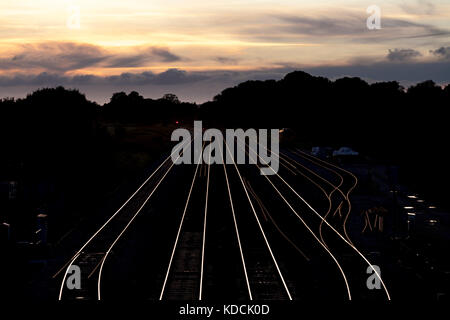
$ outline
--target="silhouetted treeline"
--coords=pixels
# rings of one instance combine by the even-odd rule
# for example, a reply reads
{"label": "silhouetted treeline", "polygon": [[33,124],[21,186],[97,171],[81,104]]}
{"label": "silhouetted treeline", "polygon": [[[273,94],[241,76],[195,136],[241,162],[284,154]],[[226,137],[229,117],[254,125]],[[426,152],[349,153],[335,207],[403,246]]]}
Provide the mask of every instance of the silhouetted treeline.
{"label": "silhouetted treeline", "polygon": [[177,118],[180,119],[190,119],[197,109],[197,105],[192,103],[180,102],[177,96],[170,94],[166,94],[161,98],[156,100],[143,97],[134,91],[127,95],[125,92],[114,93],[109,103],[105,104],[102,108],[102,112],[105,119],[123,122],[137,122],[149,124],[159,122],[166,122],[169,120]]}
{"label": "silhouetted treeline", "polygon": [[[20,232],[25,240],[32,229],[37,213],[48,213],[52,227],[51,237],[57,235],[55,225],[60,226],[66,222],[71,225],[77,217],[70,217],[70,212],[83,203],[88,203],[110,191],[113,183],[117,183],[124,177],[132,181],[134,172],[130,172],[136,164],[151,158],[152,152],[157,154],[161,152],[156,143],[145,148],[138,144],[121,140],[127,122],[137,126],[170,121],[171,117],[181,115],[188,115],[196,106],[192,104],[181,103],[175,95],[169,94],[158,100],[145,99],[135,92],[129,94],[117,93],[112,96],[111,102],[102,106],[87,100],[85,96],[76,90],[68,90],[62,87],[37,90],[23,99],[0,99],[0,140],[1,146],[0,169],[0,222],[7,221],[13,225],[17,237]],[[17,183],[17,201],[8,201],[9,182]],[[141,158],[139,153],[145,153]]]}
{"label": "silhouetted treeline", "polygon": [[384,82],[369,84],[359,78],[342,78],[334,81],[321,77],[315,77],[299,71],[288,74],[281,81],[248,81],[227,89],[202,106],[202,117],[209,120],[214,126],[220,124],[227,127],[292,128],[297,134],[298,141],[308,145],[325,145],[337,147],[347,145],[378,160],[401,165],[402,181],[413,184],[434,196],[445,199],[449,190],[447,183],[450,176],[447,166],[449,160],[447,156],[448,116],[450,105],[450,84],[443,88],[430,81],[423,82],[406,89],[397,82]]}
{"label": "silhouetted treeline", "polygon": [[110,102],[102,106],[87,100],[85,96],[76,90],[67,90],[62,87],[37,90],[23,99],[0,99],[0,119],[1,123],[0,134],[3,156],[0,160],[3,168],[8,164],[11,170],[20,167],[33,167],[36,174],[48,175],[47,169],[53,172],[62,165],[64,169],[70,164],[78,164],[70,170],[76,171],[84,161],[92,161],[96,159],[93,155],[98,154],[102,147],[109,143],[103,126],[105,121],[121,123],[134,122],[148,124],[168,121],[177,117],[190,118],[198,106],[194,104],[180,102],[174,94],[168,94],[159,100],[145,99],[136,92],[128,94],[121,92],[113,94]]}
{"label": "silhouetted treeline", "polygon": [[1,125],[1,140],[3,152],[2,162],[6,161],[17,168],[34,170],[36,174],[45,175],[63,163],[77,163],[88,154],[94,143],[97,104],[89,101],[77,91],[69,90],[60,87],[53,89],[44,89],[36,91],[25,98],[16,100],[6,99],[0,103]]}
{"label": "silhouetted treeline", "polygon": [[[302,139],[328,143],[346,143],[376,141],[387,139],[404,139],[405,134],[410,135],[421,129],[413,126],[422,126],[433,121],[440,123],[450,100],[450,85],[443,89],[430,81],[421,83],[406,90],[397,82],[368,83],[358,78],[344,78],[334,81],[321,77],[315,77],[303,72],[292,72],[280,81],[248,81],[227,89],[215,97],[213,101],[202,105],[203,118],[213,121],[219,120],[229,126],[268,127],[289,127],[297,129]],[[439,126],[433,126],[435,130]]]}

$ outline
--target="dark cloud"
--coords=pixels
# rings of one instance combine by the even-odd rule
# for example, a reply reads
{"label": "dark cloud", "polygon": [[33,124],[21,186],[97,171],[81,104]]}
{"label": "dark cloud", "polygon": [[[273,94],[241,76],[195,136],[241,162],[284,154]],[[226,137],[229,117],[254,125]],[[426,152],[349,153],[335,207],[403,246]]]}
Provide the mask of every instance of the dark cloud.
{"label": "dark cloud", "polygon": [[156,76],[153,72],[147,71],[140,73],[123,73],[119,75],[110,76],[104,77],[96,77],[95,82],[98,84],[107,84],[109,83],[115,85],[146,85],[154,82]]}
{"label": "dark cloud", "polygon": [[430,50],[430,53],[442,59],[446,60],[450,60],[450,47],[441,47],[441,48],[434,50]]}
{"label": "dark cloud", "polygon": [[137,53],[131,54],[123,54],[111,53],[101,47],[88,44],[80,44],[68,42],[51,42],[47,43],[20,45],[18,52],[14,56],[6,58],[0,58],[0,70],[31,69],[42,69],[51,73],[54,72],[63,73],[69,71],[79,70],[89,67],[125,68],[130,67],[141,67],[153,62],[173,62],[181,60],[182,58],[172,53],[167,48],[153,47],[137,47],[132,49]]}
{"label": "dark cloud", "polygon": [[337,18],[333,17],[321,17],[313,18],[305,16],[279,16],[278,18],[286,24],[282,28],[282,30],[287,31],[291,33],[295,33],[319,36],[348,35],[357,34],[362,32],[366,26],[365,18],[361,16],[350,15],[346,15],[346,17],[341,17]]}
{"label": "dark cloud", "polygon": [[322,76],[334,79],[346,76],[360,77],[370,82],[381,81],[398,81],[407,86],[422,81],[431,79],[440,84],[450,83],[450,61],[446,60],[436,61],[391,61],[387,59],[371,63],[366,59],[355,59],[353,64],[342,66],[332,66],[308,67],[285,63],[276,68],[235,71],[214,70],[210,71],[192,72],[176,69],[170,69],[162,73],[156,74],[152,72],[132,73],[124,73],[114,76],[102,76],[89,75],[67,76],[55,73],[43,73],[35,75],[16,74],[7,76],[0,76],[0,97],[11,96],[22,96],[40,87],[51,87],[61,85],[71,88],[78,88],[90,98],[100,102],[108,101],[114,91],[137,91],[147,97],[157,98],[168,92],[177,94],[182,100],[202,102],[211,99],[217,94],[226,88],[248,80],[256,80],[281,79],[288,73],[295,70],[303,70],[317,76]]}
{"label": "dark cloud", "polygon": [[177,69],[169,69],[164,72],[157,74],[148,71],[140,73],[123,73],[119,75],[109,76],[82,75],[72,76],[66,76],[55,73],[49,73],[45,72],[35,75],[16,74],[11,76],[0,76],[0,86],[9,86],[32,85],[40,86],[73,85],[149,85],[179,85],[187,83],[191,83],[204,80],[209,78],[207,73],[204,74],[199,72],[195,73],[190,73],[186,71]]}
{"label": "dark cloud", "polygon": [[54,73],[43,73],[35,75],[17,74],[6,76],[0,76],[0,97],[14,96],[19,97],[23,96],[38,88],[45,87],[53,87],[61,85],[70,88],[76,88],[87,94],[88,97],[101,103],[108,101],[114,91],[137,91],[147,97],[157,98],[168,92],[175,93],[183,100],[201,102],[209,100],[226,88],[248,80],[280,79],[287,73],[294,69],[288,68],[279,68],[277,69],[266,69],[242,71],[229,71],[219,70],[196,72],[190,72],[173,68],[158,74],[152,72],[132,73],[123,73],[119,75],[102,77],[93,75],[68,76]]}
{"label": "dark cloud", "polygon": [[422,55],[419,51],[412,49],[396,49],[392,50],[389,50],[389,52],[386,58],[390,61],[397,62],[410,61],[414,59],[415,58],[422,56]]}
{"label": "dark cloud", "polygon": [[170,69],[157,75],[154,82],[160,85],[181,84],[194,81],[194,82],[206,79],[207,78],[199,73],[189,73],[183,70],[175,69]]}
{"label": "dark cloud", "polygon": [[163,48],[152,48],[151,50],[152,54],[161,58],[161,61],[166,62],[171,62],[180,61],[181,59],[182,58],[172,53],[168,50]]}
{"label": "dark cloud", "polygon": [[445,61],[435,62],[418,62],[414,61],[401,63],[388,61],[380,61],[372,64],[360,65],[334,66],[326,66],[310,68],[304,68],[304,70],[313,74],[331,78],[335,78],[347,76],[358,77],[371,81],[398,81],[404,84],[411,84],[427,80],[433,80],[437,83],[450,83],[450,74],[448,71],[450,67],[450,62]]}
{"label": "dark cloud", "polygon": [[140,54],[136,55],[128,55],[118,56],[112,57],[106,61],[103,65],[104,67],[111,68],[128,68],[139,67],[146,63],[150,60],[150,56],[143,54]]}
{"label": "dark cloud", "polygon": [[97,65],[110,57],[102,48],[93,45],[85,44],[78,44],[66,42],[50,42],[52,43],[30,44],[24,44],[19,47],[19,52],[13,56],[8,58],[0,57],[0,70],[23,69],[44,69],[53,72],[64,72],[72,70],[76,70]]}
{"label": "dark cloud", "polygon": [[436,11],[436,6],[432,1],[428,0],[415,0],[417,1],[408,0],[406,1],[404,0],[399,6],[403,11],[409,14],[414,14],[431,15],[435,13]]}
{"label": "dark cloud", "polygon": [[352,42],[357,42],[380,41],[389,41],[406,38],[420,38],[444,36],[450,34],[449,30],[436,27],[432,25],[408,21],[408,20],[389,18],[382,18],[381,23],[382,29],[374,31],[368,29],[366,25],[367,17],[363,11],[361,14],[350,13],[343,11],[331,16],[322,16],[318,17],[285,15],[279,15],[275,16],[281,23],[275,26],[271,25],[271,30],[256,30],[248,29],[247,32],[252,33],[258,38],[263,39],[274,40],[276,33],[284,42],[289,35],[321,37],[339,37],[348,36]]}
{"label": "dark cloud", "polygon": [[121,75],[113,76],[101,77],[97,77],[95,81],[98,83],[104,84],[111,83],[121,85],[131,85],[129,84],[137,85],[135,84],[144,85],[148,84],[155,85],[178,85],[200,81],[206,78],[200,73],[189,73],[183,70],[175,69],[169,69],[161,73],[157,74],[152,72],[134,73],[122,73]]}
{"label": "dark cloud", "polygon": [[240,59],[235,58],[219,56],[220,57],[215,57],[214,60],[222,64],[234,65],[238,64],[239,60]]}
{"label": "dark cloud", "polygon": [[139,67],[146,65],[147,63],[156,62],[173,62],[182,60],[182,58],[170,52],[168,49],[155,47],[150,47],[143,50],[138,50],[142,52],[132,55],[121,55],[115,56],[108,60],[105,66],[111,68]]}

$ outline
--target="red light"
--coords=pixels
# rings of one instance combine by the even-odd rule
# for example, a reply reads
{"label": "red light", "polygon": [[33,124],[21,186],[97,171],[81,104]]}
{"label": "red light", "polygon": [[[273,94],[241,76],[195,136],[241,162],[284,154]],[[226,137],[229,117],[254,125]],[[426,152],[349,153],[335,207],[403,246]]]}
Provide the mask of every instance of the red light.
{"label": "red light", "polygon": [[179,124],[179,121],[174,122],[177,124]]}

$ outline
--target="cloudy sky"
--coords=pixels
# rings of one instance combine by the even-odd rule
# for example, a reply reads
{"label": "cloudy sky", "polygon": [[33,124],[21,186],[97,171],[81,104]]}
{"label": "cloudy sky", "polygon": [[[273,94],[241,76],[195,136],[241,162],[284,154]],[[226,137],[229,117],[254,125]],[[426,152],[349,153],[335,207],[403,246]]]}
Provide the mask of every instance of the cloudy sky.
{"label": "cloudy sky", "polygon": [[[0,0],[0,97],[11,96],[19,97],[36,88],[57,85],[81,89],[89,98],[102,102],[107,101],[113,92],[136,90],[145,96],[155,98],[171,91],[185,100],[201,102],[210,99],[224,88],[249,79],[279,79],[287,72],[298,69],[333,78],[348,75],[361,77],[369,81],[398,80],[406,85],[431,78],[441,84],[450,82],[450,0],[188,0]],[[369,15],[366,11],[371,4],[381,8],[381,30],[368,30],[366,22]]]}

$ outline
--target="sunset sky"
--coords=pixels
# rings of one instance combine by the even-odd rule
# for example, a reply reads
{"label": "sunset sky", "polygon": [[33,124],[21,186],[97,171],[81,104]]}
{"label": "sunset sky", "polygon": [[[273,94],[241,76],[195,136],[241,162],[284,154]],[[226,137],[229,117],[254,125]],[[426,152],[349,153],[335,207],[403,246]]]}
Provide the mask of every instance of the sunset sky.
{"label": "sunset sky", "polygon": [[[333,78],[346,75],[359,76],[369,81],[398,80],[406,85],[431,78],[441,84],[450,82],[450,0],[273,0],[150,0],[0,0],[0,96],[22,96],[35,88],[60,84],[81,89],[89,98],[102,102],[107,101],[113,92],[136,90],[147,97],[158,97],[167,92],[174,92],[183,99],[200,102],[210,99],[224,88],[249,79],[279,79],[287,72],[298,69]],[[375,4],[381,8],[381,30],[370,30],[366,27],[367,7]],[[78,9],[80,13],[80,25],[67,23],[77,21],[70,18]]]}

